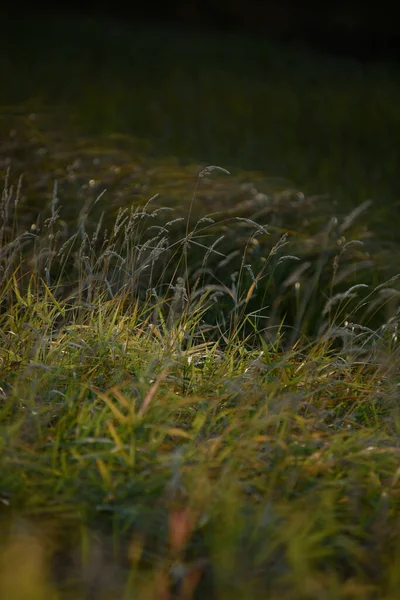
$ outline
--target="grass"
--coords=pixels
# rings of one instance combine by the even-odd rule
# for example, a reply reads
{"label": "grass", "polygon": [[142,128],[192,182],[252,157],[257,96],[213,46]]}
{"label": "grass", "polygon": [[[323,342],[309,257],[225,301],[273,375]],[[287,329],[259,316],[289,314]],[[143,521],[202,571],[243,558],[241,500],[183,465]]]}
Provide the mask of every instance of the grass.
{"label": "grass", "polygon": [[[214,206],[223,202],[226,193],[243,192],[243,181],[217,167],[205,167],[193,179],[189,212],[182,206],[167,211],[160,198],[119,209],[107,234],[94,212],[106,205],[108,192],[91,195],[90,186],[76,225],[63,219],[62,192],[55,187],[47,208],[29,231],[17,216],[28,185],[7,173],[2,198],[1,311],[1,532],[0,587],[2,597],[13,598],[261,598],[395,598],[398,587],[399,532],[398,439],[398,276],[385,282],[377,265],[364,259],[371,237],[359,214],[310,221],[300,237],[282,235],[281,227],[264,225],[260,202],[265,204],[270,222],[285,214],[295,230],[312,206],[305,197],[279,191],[242,204],[235,212],[199,213],[199,196],[214,194]],[[293,220],[293,201],[303,207]]]}
{"label": "grass", "polygon": [[[120,116],[114,86],[98,106],[96,119],[108,115],[103,131],[89,136],[79,122],[91,119],[80,103],[91,91],[78,76],[66,90],[64,64],[76,64],[62,42],[56,52],[59,71],[37,60],[48,39],[40,35],[31,56],[35,81],[53,85],[31,113],[32,103],[3,111],[0,163],[3,177],[0,224],[0,596],[11,600],[59,598],[182,598],[394,599],[398,596],[400,546],[399,515],[399,299],[394,188],[374,177],[385,208],[374,209],[363,193],[374,178],[365,165],[375,164],[375,151],[351,154],[347,175],[359,198],[333,204],[331,197],[311,195],[259,171],[241,171],[232,163],[253,159],[254,127],[237,155],[208,167],[197,163],[215,142],[215,158],[228,157],[228,139],[236,140],[234,131],[224,138],[217,108],[206,111],[213,137],[194,156],[182,140],[196,140],[187,123],[175,140],[149,133],[150,115],[177,115],[183,108],[162,79],[156,101],[168,103],[166,111],[158,106],[143,115],[142,134],[159,143],[157,153],[128,133],[118,134],[117,114],[126,124],[135,112]],[[321,83],[310,86],[310,71],[295,68],[299,91],[307,79],[303,100],[293,104],[283,75],[287,58],[275,54],[270,65],[276,79],[271,102],[291,123],[271,134],[279,157],[289,148],[306,182],[308,159],[320,146],[305,158],[298,134],[309,127],[310,111],[302,124],[296,115],[303,102],[320,103]],[[343,102],[325,114],[332,175],[307,180],[333,191],[337,159],[343,146],[332,130],[341,122],[353,142],[377,105],[366,100],[363,116],[346,113],[351,98],[365,99],[363,85],[343,87]],[[375,114],[371,127],[394,128],[396,86],[384,69],[365,73],[367,87],[380,78],[370,97],[379,97],[388,111]],[[65,109],[42,111],[46,99],[81,90],[75,106],[75,125],[59,121]],[[256,78],[257,63],[229,110],[248,106],[240,95],[268,89]],[[13,103],[26,98],[24,70],[6,92]],[[109,53],[110,64],[94,76],[93,89],[98,94],[100,73],[122,75]],[[163,156],[168,140],[190,159],[183,162]],[[150,72],[136,106],[144,106],[154,85]],[[187,81],[190,52],[182,60],[178,86]],[[81,53],[80,27],[87,36],[89,24],[79,25],[72,53]],[[208,83],[221,74],[213,61],[206,65]],[[127,39],[109,31],[110,43],[126,49]],[[185,96],[183,121],[195,112]],[[388,176],[396,154],[389,154],[383,168]],[[315,59],[325,65],[331,76],[339,63]],[[392,139],[384,134],[376,143],[379,151]],[[237,131],[249,125],[247,107]],[[229,97],[228,73],[220,93]],[[186,38],[187,48],[194,53],[200,48]],[[144,36],[135,42],[145,48],[151,40]],[[177,102],[175,114],[168,102]]]}

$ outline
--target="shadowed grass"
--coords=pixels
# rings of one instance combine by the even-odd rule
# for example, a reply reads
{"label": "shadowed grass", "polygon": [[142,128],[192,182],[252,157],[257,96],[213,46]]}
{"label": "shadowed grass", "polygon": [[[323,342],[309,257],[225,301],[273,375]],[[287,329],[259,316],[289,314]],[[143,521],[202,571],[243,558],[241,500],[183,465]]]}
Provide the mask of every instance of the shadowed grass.
{"label": "shadowed grass", "polygon": [[392,213],[392,219],[396,219],[399,190],[397,173],[399,125],[399,79],[396,66],[389,63],[361,64],[355,60],[315,55],[301,47],[276,45],[266,37],[210,34],[175,29],[126,27],[109,21],[31,15],[31,19],[10,21],[1,40],[1,65],[7,85],[0,92],[0,106],[30,105],[33,112],[48,107],[58,115],[59,123],[82,134],[128,134],[141,139],[141,146],[158,157],[178,156],[180,160],[198,162],[209,161],[229,168],[253,169],[292,181],[308,194],[328,192],[333,199],[349,209],[369,198],[380,203],[375,215],[381,219]]}

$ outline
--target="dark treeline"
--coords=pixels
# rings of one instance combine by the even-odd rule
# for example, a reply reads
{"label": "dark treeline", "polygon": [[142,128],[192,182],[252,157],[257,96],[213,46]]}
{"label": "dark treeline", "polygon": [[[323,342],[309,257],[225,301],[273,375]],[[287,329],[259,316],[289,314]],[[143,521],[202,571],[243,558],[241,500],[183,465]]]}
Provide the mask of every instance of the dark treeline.
{"label": "dark treeline", "polygon": [[[51,3],[47,0],[39,0],[35,4],[34,13],[41,12],[48,15],[57,12],[104,18],[127,22],[135,25],[143,23],[166,24],[176,24],[198,29],[224,31],[240,31],[269,37],[279,41],[300,42],[305,43],[319,50],[340,54],[348,54],[363,59],[400,57],[400,46],[397,21],[393,9],[388,1],[372,2],[337,0],[315,2],[296,0],[194,0],[188,1],[178,0],[156,4],[142,1],[126,3],[121,0],[88,0],[84,2],[77,0],[61,1],[57,3]],[[26,8],[32,11],[32,3],[26,2]],[[21,4],[17,8],[21,15]],[[12,13],[13,7],[9,6],[8,10]]]}

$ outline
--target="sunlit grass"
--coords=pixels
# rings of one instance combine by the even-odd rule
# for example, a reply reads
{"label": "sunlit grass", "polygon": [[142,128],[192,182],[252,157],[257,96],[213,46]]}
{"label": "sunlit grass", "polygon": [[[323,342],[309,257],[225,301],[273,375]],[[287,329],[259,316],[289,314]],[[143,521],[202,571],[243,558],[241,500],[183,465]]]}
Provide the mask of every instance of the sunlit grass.
{"label": "sunlit grass", "polygon": [[[1,523],[0,596],[8,598],[197,598],[393,598],[397,594],[399,549],[398,502],[398,276],[385,281],[378,263],[364,253],[372,234],[362,223],[363,212],[312,219],[312,204],[299,193],[271,192],[255,199],[254,192],[232,213],[225,194],[242,194],[252,187],[214,167],[200,170],[185,204],[168,211],[161,197],[109,212],[104,226],[97,216],[120,184],[113,179],[110,193],[100,186],[95,196],[83,185],[89,164],[66,171],[86,196],[76,222],[63,218],[64,175],[50,195],[48,204],[29,231],[19,219],[19,203],[28,208],[29,188],[7,171],[2,197],[0,394],[1,452],[0,512]],[[212,194],[219,213],[206,216],[198,199]],[[45,171],[49,182],[53,172],[42,165],[26,182]],[[69,165],[71,153],[66,146],[64,158]],[[286,218],[292,234],[283,234]]]}

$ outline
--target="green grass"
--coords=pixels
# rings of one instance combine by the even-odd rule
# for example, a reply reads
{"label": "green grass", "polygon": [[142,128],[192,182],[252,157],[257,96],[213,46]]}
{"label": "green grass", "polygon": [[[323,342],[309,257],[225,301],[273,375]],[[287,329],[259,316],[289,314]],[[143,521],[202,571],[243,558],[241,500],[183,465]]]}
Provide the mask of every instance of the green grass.
{"label": "green grass", "polygon": [[[107,203],[107,193],[98,198],[89,195],[75,227],[65,222],[57,188],[47,210],[29,232],[18,222],[18,205],[27,190],[8,174],[3,193],[0,378],[1,382],[1,531],[0,590],[6,598],[158,598],[163,597],[270,598],[394,598],[398,588],[399,533],[398,528],[398,303],[397,276],[385,283],[371,260],[366,270],[361,240],[351,243],[351,233],[361,232],[355,214],[325,223],[315,219],[297,242],[296,236],[283,237],[279,227],[257,224],[257,202],[246,202],[228,219],[226,210],[207,218],[198,214],[199,195],[214,195],[214,206],[223,202],[226,191],[244,190],[242,181],[212,167],[193,178],[189,213],[178,206],[172,214],[156,200],[119,211],[107,235],[91,211]],[[271,222],[278,212],[292,218],[292,226],[313,210],[302,197],[278,192],[263,199]],[[297,202],[304,214],[293,218],[293,202]]]}
{"label": "green grass", "polygon": [[[75,24],[75,45],[62,42],[68,28],[56,30],[44,23],[37,32],[37,44],[23,63],[16,44],[2,62],[22,69],[6,91],[8,104],[24,101],[25,106],[3,110],[0,156],[3,185],[0,220],[0,597],[9,600],[63,598],[214,598],[363,599],[390,600],[398,597],[400,548],[399,511],[399,298],[396,229],[394,170],[395,159],[389,129],[395,134],[397,86],[388,66],[361,72],[355,65],[275,51],[268,66],[274,75],[268,84],[259,79],[262,64],[231,61],[231,72],[220,67],[233,47],[185,38],[186,56],[180,56],[181,38],[154,59],[148,47],[156,40],[163,51],[165,38],[138,36],[135,42],[150,62],[113,60],[124,55],[129,43],[121,30],[110,33],[106,47],[102,28]],[[262,168],[264,156],[275,175],[287,175],[286,166],[297,164],[298,182],[344,195],[336,205],[331,198],[303,193],[280,178],[237,168]],[[311,175],[309,158],[320,156],[321,138],[310,131],[310,119],[324,115],[328,170]],[[199,128],[192,96],[200,81],[202,91],[207,127]],[[132,67],[141,96],[130,107],[124,78]],[[267,96],[275,117],[249,125]],[[27,70],[44,95],[35,105],[28,101]],[[360,203],[372,181],[383,208]],[[48,63],[37,60],[50,47],[44,33],[60,41]],[[166,114],[181,127],[165,138],[160,134]],[[97,51],[103,63],[88,83],[87,74]],[[274,153],[256,145],[268,130]],[[67,64],[82,70],[65,86]],[[191,60],[201,52],[202,71],[193,70]],[[198,166],[207,153],[219,167]],[[349,139],[344,158],[339,123]],[[377,128],[383,134],[370,145],[364,143]],[[177,73],[160,78],[160,73],[173,63]],[[59,109],[39,110],[62,97]],[[294,101],[287,78],[290,71],[297,95]],[[225,121],[221,117],[221,100],[228,101]],[[371,123],[366,137],[359,137],[367,121]],[[188,160],[164,158],[172,152]],[[300,134],[309,131],[310,147]],[[174,95],[183,85],[188,95]],[[250,110],[249,97],[260,103]],[[310,108],[300,120],[301,106]]]}

